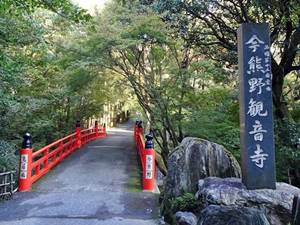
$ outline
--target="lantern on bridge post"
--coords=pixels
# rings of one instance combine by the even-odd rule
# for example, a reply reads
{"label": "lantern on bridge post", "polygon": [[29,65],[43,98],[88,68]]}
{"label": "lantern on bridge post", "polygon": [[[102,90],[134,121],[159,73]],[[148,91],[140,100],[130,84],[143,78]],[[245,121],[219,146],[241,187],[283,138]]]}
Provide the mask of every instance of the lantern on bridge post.
{"label": "lantern on bridge post", "polygon": [[31,174],[32,170],[31,166],[32,158],[32,143],[31,136],[28,132],[23,136],[24,140],[23,138],[22,148],[20,150],[20,163],[19,174],[18,189],[20,192],[24,192],[30,190],[32,184],[31,181]]}
{"label": "lantern on bridge post", "polygon": [[75,130],[76,134],[76,142],[77,148],[80,148],[82,143],[81,142],[81,127],[80,122],[81,121],[77,120],[76,125],[76,132]]}
{"label": "lantern on bridge post", "polygon": [[150,134],[146,135],[146,139],[144,153],[144,162],[145,168],[143,172],[143,191],[148,191],[153,192],[155,188],[155,153],[153,140],[153,136],[150,132]]}

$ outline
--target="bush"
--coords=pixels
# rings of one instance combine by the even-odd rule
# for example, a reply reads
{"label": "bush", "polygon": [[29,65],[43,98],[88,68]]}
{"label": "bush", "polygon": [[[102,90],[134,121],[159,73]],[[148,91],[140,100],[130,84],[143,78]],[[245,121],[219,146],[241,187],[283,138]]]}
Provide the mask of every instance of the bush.
{"label": "bush", "polygon": [[239,112],[238,95],[236,91],[229,89],[216,87],[208,90],[197,93],[195,99],[195,104],[191,105],[187,110],[187,118],[183,123],[184,132],[186,136],[190,136],[202,138],[222,145],[233,154],[238,161],[240,160],[240,143]]}
{"label": "bush", "polygon": [[184,193],[183,195],[178,197],[173,200],[172,201],[172,209],[173,213],[175,213],[179,211],[188,211],[192,212],[197,208],[196,201],[194,195],[195,194],[189,193]]}
{"label": "bush", "polygon": [[15,154],[17,148],[11,144],[8,143],[8,142],[1,140],[0,141],[0,171],[9,171],[13,170],[17,171],[18,169],[18,161],[19,159],[17,154]]}
{"label": "bush", "polygon": [[279,181],[283,181],[288,182],[292,178],[292,184],[298,186],[300,185],[300,179],[298,176],[292,177],[291,173],[289,178],[287,173],[294,171],[300,171],[300,149],[296,147],[299,143],[300,135],[300,124],[298,123],[286,121],[281,122],[277,121],[275,124],[275,129],[276,151],[276,159],[277,177]]}

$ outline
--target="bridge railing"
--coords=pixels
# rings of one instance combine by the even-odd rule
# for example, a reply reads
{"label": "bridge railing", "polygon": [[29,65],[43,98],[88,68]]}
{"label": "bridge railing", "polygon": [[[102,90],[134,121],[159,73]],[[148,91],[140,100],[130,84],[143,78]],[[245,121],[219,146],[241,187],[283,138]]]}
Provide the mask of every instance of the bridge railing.
{"label": "bridge railing", "polygon": [[3,199],[5,199],[11,197],[13,193],[17,191],[16,183],[14,178],[15,176],[16,171],[7,171],[5,172],[1,172],[0,175],[0,200]]}
{"label": "bridge railing", "polygon": [[144,140],[144,133],[141,121],[137,121],[134,128],[134,136],[136,147],[140,160],[142,172],[142,181],[143,191],[151,191],[153,192],[155,188],[155,154],[153,142],[153,136],[151,135],[146,135],[146,143]]}
{"label": "bridge railing", "polygon": [[97,122],[95,123],[95,127],[83,130],[80,129],[80,123],[77,122],[75,132],[48,145],[43,147],[37,151],[33,151],[32,146],[31,137],[29,133],[25,133],[22,149],[20,149],[20,170],[18,187],[19,191],[27,191],[31,189],[32,184],[41,178],[64,159],[78,149],[83,145],[95,139],[105,137],[106,133],[105,125],[100,127],[99,127]]}

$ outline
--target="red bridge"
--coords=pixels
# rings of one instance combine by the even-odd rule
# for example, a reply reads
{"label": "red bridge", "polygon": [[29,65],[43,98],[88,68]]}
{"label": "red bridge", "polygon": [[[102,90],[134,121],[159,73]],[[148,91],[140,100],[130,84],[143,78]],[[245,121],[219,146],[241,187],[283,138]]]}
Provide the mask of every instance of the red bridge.
{"label": "red bridge", "polygon": [[[61,225],[76,224],[90,224],[102,225],[110,224],[147,225],[157,224],[158,213],[157,204],[157,195],[152,193],[155,189],[155,156],[153,147],[152,136],[148,135],[145,142],[141,123],[121,125],[118,129],[110,129],[107,134],[105,125],[101,126],[96,122],[94,127],[82,130],[78,122],[75,132],[36,151],[33,150],[30,133],[25,134],[22,148],[20,154],[19,192],[15,194],[13,199],[0,204],[0,225],[12,225],[57,224]],[[151,193],[142,193],[143,190]]]}
{"label": "red bridge", "polygon": [[24,134],[24,139],[20,153],[20,173],[18,187],[18,191],[29,191],[33,183],[35,182],[47,173],[54,167],[64,159],[82,146],[86,144],[91,141],[101,138],[106,137],[106,130],[105,126],[99,127],[97,122],[95,123],[95,127],[83,130],[81,130],[80,126],[80,122],[77,122],[76,127],[76,132],[54,142],[36,151],[33,151],[32,146],[31,137],[29,133]]}

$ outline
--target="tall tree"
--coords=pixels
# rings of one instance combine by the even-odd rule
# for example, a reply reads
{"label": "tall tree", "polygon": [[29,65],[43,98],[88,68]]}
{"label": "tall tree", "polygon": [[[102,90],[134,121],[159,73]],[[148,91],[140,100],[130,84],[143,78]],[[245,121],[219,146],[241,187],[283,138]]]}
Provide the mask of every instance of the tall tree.
{"label": "tall tree", "polygon": [[236,31],[239,24],[252,22],[256,23],[263,22],[268,22],[270,26],[272,50],[273,95],[273,100],[278,118],[283,119],[289,117],[288,108],[283,93],[283,86],[285,77],[292,72],[300,69],[299,49],[300,39],[300,5],[298,0],[271,1],[267,0],[254,1],[244,0],[231,0],[227,1],[219,0],[202,0],[198,1],[180,0],[159,0],[155,1],[145,1],[151,4],[162,14],[165,21],[169,22],[178,29],[178,33],[189,42],[194,45],[200,46],[204,54],[227,65],[237,65],[237,59],[236,55],[237,47],[237,42]]}
{"label": "tall tree", "polygon": [[[205,62],[198,53],[191,45],[181,38],[173,38],[174,31],[166,24],[161,19],[155,12],[136,3],[122,6],[112,2],[107,8],[105,12],[96,19],[96,24],[88,35],[88,40],[85,46],[83,55],[90,55],[89,60],[93,58],[96,64],[105,68],[113,73],[121,75],[125,82],[134,92],[137,97],[139,103],[147,116],[152,128],[155,132],[155,137],[160,148],[157,148],[159,155],[161,155],[165,165],[170,151],[179,145],[184,136],[183,121],[187,119],[186,110],[190,102],[188,102],[189,95],[199,88],[200,78],[204,74],[200,72],[204,68],[204,64],[198,62]],[[165,173],[164,166],[159,165],[161,170]],[[223,71],[219,70],[219,77],[221,77]],[[205,88],[204,81],[201,87]],[[212,74],[217,70],[211,70]]]}

